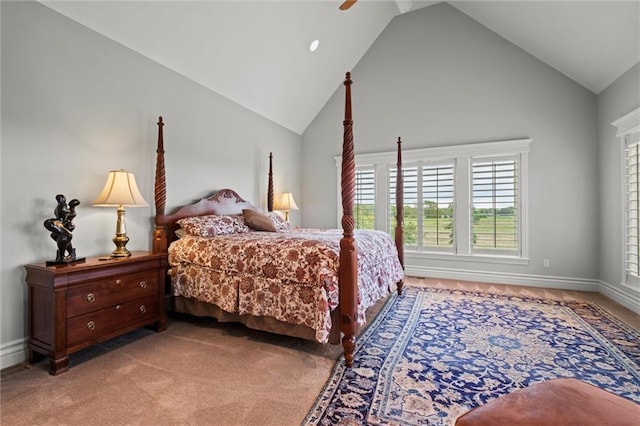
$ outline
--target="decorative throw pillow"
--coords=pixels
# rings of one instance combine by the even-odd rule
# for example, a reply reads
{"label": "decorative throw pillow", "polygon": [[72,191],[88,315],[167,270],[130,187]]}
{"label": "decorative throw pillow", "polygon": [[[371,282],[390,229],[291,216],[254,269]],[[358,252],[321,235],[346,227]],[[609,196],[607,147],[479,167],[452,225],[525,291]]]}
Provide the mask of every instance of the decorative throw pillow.
{"label": "decorative throw pillow", "polygon": [[267,212],[266,215],[268,215],[271,219],[274,224],[274,225],[278,231],[291,229],[291,227],[290,223],[285,220],[278,213],[274,212]]}
{"label": "decorative throw pillow", "polygon": [[236,233],[245,233],[251,231],[244,222],[242,216],[238,215],[206,215],[204,216],[199,216],[184,218],[177,221],[181,228],[185,230],[188,234],[204,237],[212,237],[218,235],[226,235]]}
{"label": "decorative throw pillow", "polygon": [[254,210],[244,209],[243,211],[243,215],[245,223],[251,228],[255,230],[261,231],[276,232],[276,227],[274,223],[271,218],[267,215]]}

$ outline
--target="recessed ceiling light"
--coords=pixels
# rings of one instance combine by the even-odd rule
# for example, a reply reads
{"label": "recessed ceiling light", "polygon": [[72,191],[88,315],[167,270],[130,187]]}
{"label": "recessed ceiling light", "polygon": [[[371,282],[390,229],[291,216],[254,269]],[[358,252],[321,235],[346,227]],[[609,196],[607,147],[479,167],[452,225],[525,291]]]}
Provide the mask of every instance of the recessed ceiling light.
{"label": "recessed ceiling light", "polygon": [[313,52],[318,48],[319,44],[319,40],[317,39],[313,41],[312,41],[309,47],[309,49],[312,53]]}

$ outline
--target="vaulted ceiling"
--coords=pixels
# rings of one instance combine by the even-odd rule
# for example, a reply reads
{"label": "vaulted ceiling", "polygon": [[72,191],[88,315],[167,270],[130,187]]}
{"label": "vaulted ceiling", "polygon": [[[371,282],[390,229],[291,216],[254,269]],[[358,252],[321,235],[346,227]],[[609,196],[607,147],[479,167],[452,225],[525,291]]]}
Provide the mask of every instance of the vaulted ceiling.
{"label": "vaulted ceiling", "polygon": [[[76,21],[295,132],[301,134],[341,83],[345,71],[354,67],[390,21],[398,15],[433,5],[439,1],[407,0],[360,0],[346,12],[338,9],[341,0],[312,0],[198,1],[41,1],[45,5]],[[640,1],[452,1],[448,3],[593,92],[597,94],[640,60]],[[316,38],[320,44],[315,52],[309,51],[309,46]]]}

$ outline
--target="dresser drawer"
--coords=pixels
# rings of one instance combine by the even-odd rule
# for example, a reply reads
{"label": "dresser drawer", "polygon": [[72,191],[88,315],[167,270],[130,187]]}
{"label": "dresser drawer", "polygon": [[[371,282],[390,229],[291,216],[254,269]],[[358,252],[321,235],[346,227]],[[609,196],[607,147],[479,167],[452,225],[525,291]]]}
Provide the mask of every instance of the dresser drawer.
{"label": "dresser drawer", "polygon": [[67,294],[67,318],[73,317],[98,310],[113,305],[120,304],[126,301],[149,295],[157,295],[159,290],[158,287],[158,276],[157,271],[145,271],[143,272],[113,277],[106,279],[98,280],[88,284],[81,285],[68,289]]}
{"label": "dresser drawer", "polygon": [[67,324],[67,345],[70,346],[87,341],[94,341],[107,334],[125,327],[145,321],[154,319],[157,315],[158,311],[158,301],[157,296],[153,295],[112,306],[83,315],[68,319]]}

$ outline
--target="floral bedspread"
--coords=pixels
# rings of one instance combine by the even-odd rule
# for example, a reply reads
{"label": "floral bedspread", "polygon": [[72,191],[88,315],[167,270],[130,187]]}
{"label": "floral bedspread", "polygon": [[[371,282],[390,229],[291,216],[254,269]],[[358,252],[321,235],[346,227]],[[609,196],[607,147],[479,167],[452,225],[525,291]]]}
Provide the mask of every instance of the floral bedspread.
{"label": "floral bedspread", "polygon": [[[279,232],[257,232],[239,233],[208,238],[187,235],[172,243],[169,249],[169,262],[172,268],[172,295],[187,297],[214,304],[227,312],[273,317],[284,322],[306,326],[315,330],[318,342],[326,343],[331,329],[330,311],[337,307],[339,300],[338,274],[339,266],[339,242],[342,237],[342,230],[293,229]],[[387,294],[404,275],[394,242],[388,234],[380,231],[356,230],[355,234],[358,250],[358,283],[359,291],[358,324],[365,324],[365,310]]]}

